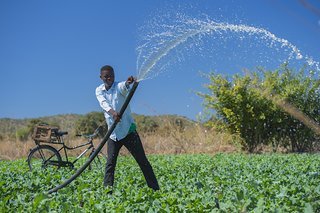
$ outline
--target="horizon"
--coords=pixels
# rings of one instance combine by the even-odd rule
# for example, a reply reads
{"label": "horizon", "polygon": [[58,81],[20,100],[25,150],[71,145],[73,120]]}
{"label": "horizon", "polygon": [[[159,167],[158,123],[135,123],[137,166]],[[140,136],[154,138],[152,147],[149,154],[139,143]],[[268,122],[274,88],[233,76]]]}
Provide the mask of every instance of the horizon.
{"label": "horizon", "polygon": [[[15,118],[5,117],[1,117],[0,120],[10,119],[11,120],[26,120],[39,119],[43,118],[54,117],[70,115],[81,116],[85,116],[86,114],[100,112],[102,111],[92,111],[84,114],[74,113],[72,113],[58,114],[42,116],[38,117],[33,117]],[[173,116],[185,118],[189,120],[197,122],[197,120],[194,120],[182,115],[174,114],[169,114],[153,115],[137,114],[139,113],[132,112],[133,115],[142,116],[158,117],[165,116]]]}

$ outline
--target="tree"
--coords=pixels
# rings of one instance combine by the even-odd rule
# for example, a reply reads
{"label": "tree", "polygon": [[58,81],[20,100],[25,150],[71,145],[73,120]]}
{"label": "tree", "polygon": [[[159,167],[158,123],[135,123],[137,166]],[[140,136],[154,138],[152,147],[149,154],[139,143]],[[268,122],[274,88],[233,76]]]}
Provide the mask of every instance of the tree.
{"label": "tree", "polygon": [[102,128],[99,133],[100,137],[103,137],[105,133],[106,133],[108,128],[107,127],[103,113],[104,112],[92,112],[85,115],[77,120],[75,126],[76,134],[92,134],[101,124],[102,126]]}
{"label": "tree", "polygon": [[[282,145],[289,147],[293,152],[300,152],[311,151],[319,142],[320,126],[319,128],[320,116],[320,81],[313,71],[302,69],[297,72],[289,68],[287,64],[284,64],[280,69],[274,72],[264,72],[264,80],[261,86],[270,95],[269,98],[281,110],[278,113],[277,117],[281,118],[281,122],[277,125],[282,135],[283,135],[290,140],[281,139],[287,142]],[[281,138],[279,134],[277,138]]]}
{"label": "tree", "polygon": [[[285,64],[275,71],[269,71],[262,69],[247,76],[234,75],[230,78],[217,74],[211,73],[209,76],[210,84],[206,86],[209,90],[209,94],[199,94],[204,98],[205,108],[214,110],[213,118],[208,123],[208,125],[215,126],[219,125],[218,127],[239,135],[244,139],[243,148],[250,152],[254,152],[258,145],[270,143],[285,146],[290,146],[292,151],[310,151],[314,145],[314,143],[318,143],[318,136],[304,122],[296,118],[292,113],[288,114],[289,110],[286,109],[289,103],[308,116],[318,121],[320,109],[319,80],[311,76],[305,76],[305,71],[295,72]],[[278,103],[288,103],[283,106]]]}
{"label": "tree", "polygon": [[230,80],[222,75],[211,73],[210,76],[210,83],[207,87],[211,93],[207,94],[199,94],[205,99],[205,107],[214,110],[215,112],[213,120],[219,121],[217,123],[209,122],[209,125],[214,126],[219,123],[219,128],[225,129],[234,134],[238,134],[244,139],[243,148],[251,152],[255,151],[257,145],[267,143],[271,133],[269,123],[267,120],[270,118],[269,114],[272,113],[271,102],[261,97],[258,91],[251,89],[250,85],[253,83],[253,79],[249,76],[234,75]]}
{"label": "tree", "polygon": [[135,113],[134,117],[136,124],[137,122],[137,127],[139,130],[140,131],[144,133],[154,132],[158,129],[159,125],[154,119],[149,116],[141,115],[136,115]]}

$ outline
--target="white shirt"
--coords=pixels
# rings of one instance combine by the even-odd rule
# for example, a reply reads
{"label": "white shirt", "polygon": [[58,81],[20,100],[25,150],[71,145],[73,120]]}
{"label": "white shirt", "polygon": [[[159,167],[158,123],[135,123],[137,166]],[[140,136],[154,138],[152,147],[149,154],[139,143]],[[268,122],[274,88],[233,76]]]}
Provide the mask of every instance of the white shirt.
{"label": "white shirt", "polygon": [[[105,84],[102,84],[96,88],[96,96],[102,109],[103,109],[105,118],[109,129],[114,121],[113,116],[107,112],[111,109],[119,113],[120,110],[125,101],[127,95],[130,89],[126,86],[125,82],[114,82],[110,89],[106,91]],[[120,140],[126,137],[128,133],[130,127],[134,120],[131,114],[131,110],[129,104],[125,111],[115,129],[110,136],[111,139],[115,141]]]}

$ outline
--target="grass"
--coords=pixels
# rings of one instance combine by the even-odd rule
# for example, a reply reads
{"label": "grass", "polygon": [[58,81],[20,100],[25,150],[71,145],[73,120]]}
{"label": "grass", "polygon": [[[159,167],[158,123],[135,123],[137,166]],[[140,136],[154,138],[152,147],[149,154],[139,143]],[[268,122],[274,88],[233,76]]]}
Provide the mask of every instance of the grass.
{"label": "grass", "polygon": [[[169,122],[168,122],[154,132],[139,132],[146,154],[178,154],[187,153],[191,154],[202,153],[212,154],[220,152],[237,152],[241,149],[234,142],[234,138],[230,135],[226,133],[221,133],[207,129],[199,125],[193,125],[182,128]],[[27,157],[30,150],[35,147],[35,143],[31,140],[25,141],[26,142],[18,141],[6,140],[4,141],[0,141],[0,159],[7,160],[13,160]],[[85,139],[74,138],[67,136],[65,139],[66,144],[70,146],[75,146],[85,142]],[[79,149],[72,151],[68,151],[68,154],[75,156],[79,154],[84,149]],[[125,148],[122,149],[120,154],[127,156],[128,152]],[[100,143],[100,139],[96,138],[94,142],[96,146]],[[106,145],[101,152],[106,153]]]}

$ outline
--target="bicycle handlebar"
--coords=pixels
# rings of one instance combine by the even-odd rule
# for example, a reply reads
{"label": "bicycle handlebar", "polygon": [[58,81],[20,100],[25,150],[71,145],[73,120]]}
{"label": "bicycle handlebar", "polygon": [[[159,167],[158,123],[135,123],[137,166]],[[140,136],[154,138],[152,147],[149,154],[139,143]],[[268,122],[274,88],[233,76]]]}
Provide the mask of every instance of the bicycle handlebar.
{"label": "bicycle handlebar", "polygon": [[94,132],[93,134],[76,134],[77,137],[84,137],[89,139],[93,139],[97,134],[98,136],[99,130],[101,127],[100,125]]}

